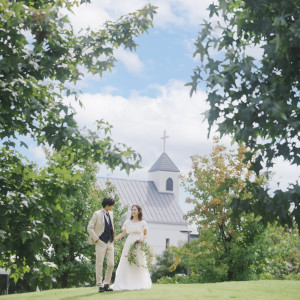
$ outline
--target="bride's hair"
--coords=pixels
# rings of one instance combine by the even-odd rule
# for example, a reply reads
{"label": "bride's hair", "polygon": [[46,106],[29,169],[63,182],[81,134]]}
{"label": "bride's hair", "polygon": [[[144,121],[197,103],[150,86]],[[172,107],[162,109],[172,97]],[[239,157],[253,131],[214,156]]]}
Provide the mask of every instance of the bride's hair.
{"label": "bride's hair", "polygon": [[[131,208],[136,207],[138,210],[138,218],[139,220],[143,220],[143,214],[142,207],[139,205],[134,204]],[[134,219],[133,218],[132,214],[130,219]]]}

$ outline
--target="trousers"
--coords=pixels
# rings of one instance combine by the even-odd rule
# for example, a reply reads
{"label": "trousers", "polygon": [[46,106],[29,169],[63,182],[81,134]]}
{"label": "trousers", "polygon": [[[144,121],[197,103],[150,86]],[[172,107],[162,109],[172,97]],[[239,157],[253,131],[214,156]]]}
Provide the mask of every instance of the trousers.
{"label": "trousers", "polygon": [[[114,244],[108,240],[108,244],[100,240],[97,240],[99,241],[95,244],[96,258],[96,286],[102,287],[106,284],[110,284],[111,279],[114,266]],[[104,280],[103,279],[103,264],[105,256],[106,256],[107,264]]]}

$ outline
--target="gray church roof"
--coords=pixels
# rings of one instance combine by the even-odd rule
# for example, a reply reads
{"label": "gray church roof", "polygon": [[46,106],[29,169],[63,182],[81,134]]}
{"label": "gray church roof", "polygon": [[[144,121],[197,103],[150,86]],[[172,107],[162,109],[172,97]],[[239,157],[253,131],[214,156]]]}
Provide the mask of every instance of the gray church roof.
{"label": "gray church roof", "polygon": [[116,189],[122,204],[130,207],[134,204],[138,204],[142,206],[144,219],[149,223],[159,223],[170,224],[187,225],[187,222],[183,218],[183,213],[180,208],[178,203],[176,202],[174,194],[170,193],[159,193],[153,181],[144,181],[120,179],[106,178],[98,178],[98,183],[104,190],[107,181],[111,182]]}
{"label": "gray church roof", "polygon": [[149,172],[161,171],[176,172],[180,172],[179,170],[166,153],[165,152],[161,154],[161,155],[153,165],[150,169]]}

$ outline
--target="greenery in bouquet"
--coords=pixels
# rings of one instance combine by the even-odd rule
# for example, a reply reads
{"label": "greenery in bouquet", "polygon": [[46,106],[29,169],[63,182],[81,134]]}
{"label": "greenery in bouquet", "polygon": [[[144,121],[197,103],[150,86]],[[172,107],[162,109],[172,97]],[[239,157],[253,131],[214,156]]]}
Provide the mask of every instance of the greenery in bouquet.
{"label": "greenery in bouquet", "polygon": [[[135,241],[135,242],[131,244],[127,255],[125,256],[128,258],[128,262],[131,264],[133,264],[139,267],[144,267],[150,269],[153,259],[153,255],[152,250],[150,245],[144,241],[140,242],[139,241]],[[138,250],[139,251],[141,251],[145,258],[146,264],[147,265],[142,265],[137,259]]]}

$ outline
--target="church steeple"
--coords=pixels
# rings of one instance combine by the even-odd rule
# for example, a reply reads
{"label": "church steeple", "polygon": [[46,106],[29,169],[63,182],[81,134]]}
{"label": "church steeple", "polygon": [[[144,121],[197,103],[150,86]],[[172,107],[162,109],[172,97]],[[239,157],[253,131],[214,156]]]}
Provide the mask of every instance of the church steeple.
{"label": "church steeple", "polygon": [[156,161],[150,169],[149,172],[161,171],[174,172],[180,172],[179,170],[173,162],[166,153],[162,153],[161,155]]}
{"label": "church steeple", "polygon": [[164,151],[151,167],[148,172],[148,176],[149,180],[154,182],[158,192],[163,193],[173,193],[177,202],[179,199],[179,180],[178,176],[179,170],[170,158],[165,152],[165,142],[167,137],[165,130],[162,138],[164,141]]}

